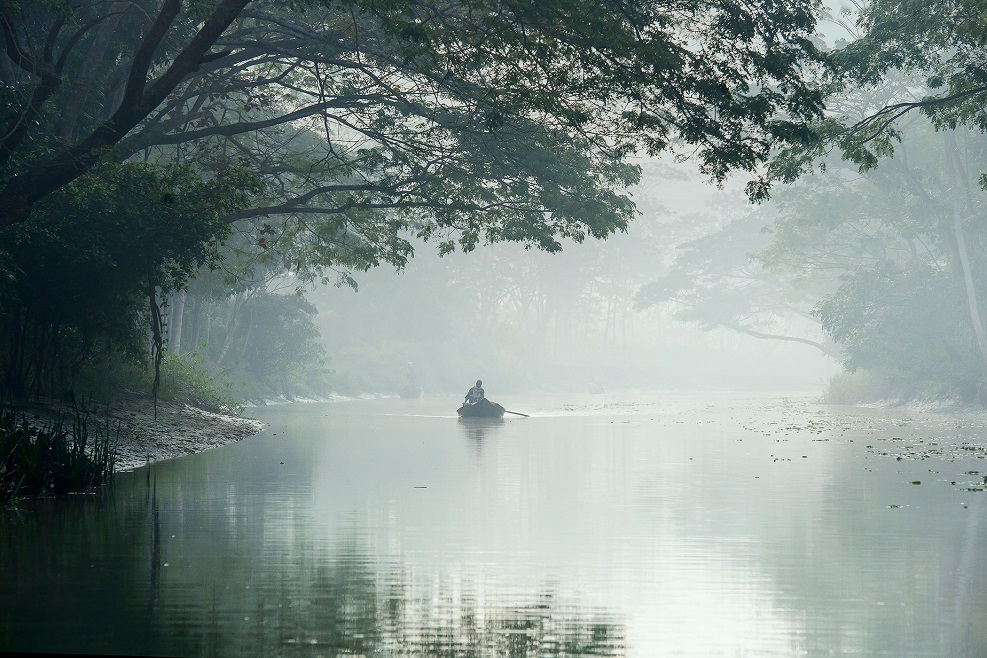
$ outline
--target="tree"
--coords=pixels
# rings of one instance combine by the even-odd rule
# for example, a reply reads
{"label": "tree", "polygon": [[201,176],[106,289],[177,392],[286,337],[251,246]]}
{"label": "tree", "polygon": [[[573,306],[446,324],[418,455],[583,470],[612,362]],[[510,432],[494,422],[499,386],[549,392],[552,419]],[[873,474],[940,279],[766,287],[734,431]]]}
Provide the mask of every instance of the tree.
{"label": "tree", "polygon": [[824,171],[802,177],[780,200],[795,200],[772,225],[771,245],[759,253],[758,260],[805,279],[826,279],[837,284],[830,291],[817,294],[814,312],[828,336],[838,344],[847,370],[863,368],[877,375],[885,388],[883,395],[944,395],[982,403],[987,392],[978,304],[987,286],[987,238],[982,221],[985,198],[972,189],[975,172],[986,167],[984,136],[967,130],[938,132],[925,118],[915,115],[898,126],[901,139],[893,157],[861,173],[855,164],[832,157],[825,161]]}
{"label": "tree", "polygon": [[40,4],[7,0],[1,22],[7,58],[0,70],[5,89],[0,118],[0,229],[30,221],[36,203],[108,158],[189,158],[216,172],[233,163],[249,165],[270,183],[264,202],[227,218],[279,217],[257,241],[260,248],[304,234],[309,243],[292,264],[317,269],[339,262],[365,268],[384,261],[402,265],[413,250],[405,235],[441,239],[448,250],[454,236],[467,251],[482,241],[512,240],[555,251],[559,238],[604,237],[625,227],[633,206],[615,190],[635,180],[622,158],[639,147],[657,153],[676,143],[698,155],[701,170],[719,181],[732,169],[753,171],[775,142],[798,143],[809,138],[802,122],[820,114],[820,95],[804,73],[815,63],[813,2],[697,0],[657,4],[642,2],[440,0],[301,2],[286,6],[272,1],[224,0],[215,3],[139,2]]}
{"label": "tree", "polygon": [[[814,347],[830,357],[839,354],[836,346],[822,336],[818,320],[812,316],[812,309],[821,292],[829,289],[827,278],[775,262],[764,252],[772,246],[772,237],[766,229],[778,215],[777,198],[773,207],[753,209],[729,219],[722,227],[678,246],[679,253],[663,275],[640,288],[635,296],[635,304],[638,310],[664,305],[673,308],[677,319],[694,325],[705,331],[727,329],[759,339],[801,343]],[[781,199],[797,198],[804,190],[785,189]]]}
{"label": "tree", "polygon": [[[882,96],[880,103],[857,115],[833,111],[823,130],[847,159],[859,165],[861,171],[893,165],[891,159],[902,160],[907,122],[920,113],[941,136],[941,144],[932,145],[933,152],[942,155],[937,170],[916,176],[910,164],[898,165],[909,180],[909,188],[901,197],[918,203],[922,210],[902,214],[921,225],[935,227],[923,237],[932,240],[933,263],[929,275],[944,266],[956,285],[942,288],[944,298],[961,289],[966,319],[964,326],[950,325],[955,332],[972,342],[980,382],[987,380],[987,334],[981,312],[983,293],[983,263],[978,265],[982,195],[971,188],[978,168],[983,173],[984,164],[975,140],[963,134],[959,139],[967,143],[957,146],[958,134],[964,128],[980,132],[987,128],[982,109],[987,93],[984,40],[985,20],[982,4],[971,0],[953,0],[916,3],[899,0],[875,0],[859,7],[859,37],[830,56],[833,90],[842,95],[876,92]],[[787,178],[805,169],[826,143],[819,143],[804,158],[783,156],[775,173]],[[880,280],[915,283],[914,298],[921,299],[921,277],[884,275]],[[980,173],[980,186],[987,186],[987,175]],[[969,391],[983,386],[963,386]]]}
{"label": "tree", "polygon": [[13,226],[4,233],[13,257],[10,270],[16,273],[11,292],[0,308],[0,350],[4,355],[2,388],[15,394],[51,392],[72,379],[82,365],[102,348],[136,356],[146,351],[147,327],[139,321],[158,311],[157,295],[181,288],[197,268],[215,266],[219,257],[217,246],[230,229],[221,216],[247,204],[247,197],[241,190],[257,187],[253,177],[233,168],[211,181],[203,181],[188,167],[156,168],[143,163],[101,165],[96,171],[79,178],[37,203],[32,221]]}
{"label": "tree", "polygon": [[903,72],[919,77],[923,84],[913,85],[922,91],[916,98],[894,98],[883,107],[855,123],[852,138],[860,145],[875,142],[891,146],[895,137],[896,121],[916,109],[928,116],[937,128],[951,128],[964,124],[984,130],[987,125],[982,109],[987,89],[987,69],[983,57],[985,46],[983,36],[987,23],[981,3],[976,0],[936,0],[918,4],[905,0],[873,0],[862,7],[858,20],[861,36],[833,55],[843,86],[877,87]]}
{"label": "tree", "polygon": [[876,374],[887,393],[903,396],[947,396],[968,401],[984,402],[983,374],[965,312],[961,287],[949,271],[926,259],[915,259],[901,265],[889,263],[847,272],[837,292],[822,299],[818,306],[818,314],[826,331],[841,347],[846,368],[851,371],[862,368]]}

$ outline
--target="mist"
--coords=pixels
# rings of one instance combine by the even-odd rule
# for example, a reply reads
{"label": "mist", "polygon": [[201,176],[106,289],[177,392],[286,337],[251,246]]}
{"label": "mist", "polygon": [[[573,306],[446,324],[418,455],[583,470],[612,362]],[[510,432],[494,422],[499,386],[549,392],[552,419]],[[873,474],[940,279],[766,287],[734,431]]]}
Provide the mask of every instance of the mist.
{"label": "mist", "polygon": [[[510,244],[483,245],[473,252],[438,255],[433,244],[415,244],[415,257],[403,271],[383,267],[354,275],[358,288],[321,286],[306,295],[319,310],[315,320],[330,360],[332,392],[344,395],[395,394],[412,378],[428,394],[457,394],[479,379],[496,392],[595,392],[624,390],[821,392],[838,367],[833,357],[810,345],[791,341],[791,337],[820,339],[818,327],[790,315],[771,319],[773,338],[756,338],[743,332],[679,318],[681,306],[673,301],[649,306],[640,304],[641,289],[670,272],[684,245],[719,231],[755,210],[738,183],[719,188],[695,173],[690,163],[642,159],[642,181],[630,191],[639,213],[627,230],[602,241],[564,242],[562,252],[551,254]],[[748,260],[745,248],[759,246],[737,243],[729,257],[740,262]],[[743,287],[730,293],[738,306],[751,306]]]}
{"label": "mist", "polygon": [[819,2],[493,0],[10,2],[0,12],[0,562],[0,654],[538,657],[873,656],[982,658],[987,655],[987,473],[987,113],[987,17],[984,2],[857,1],[844,8]]}

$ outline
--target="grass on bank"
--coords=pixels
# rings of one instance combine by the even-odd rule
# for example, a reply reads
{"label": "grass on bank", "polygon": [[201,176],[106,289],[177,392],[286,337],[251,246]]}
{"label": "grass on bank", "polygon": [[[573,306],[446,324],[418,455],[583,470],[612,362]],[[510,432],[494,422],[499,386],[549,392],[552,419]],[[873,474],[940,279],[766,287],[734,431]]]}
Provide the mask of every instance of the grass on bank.
{"label": "grass on bank", "polygon": [[213,372],[197,351],[181,356],[166,352],[161,365],[161,385],[159,392],[160,398],[180,401],[213,412],[239,414],[243,409],[243,404],[237,400],[231,383],[219,372]]}
{"label": "grass on bank", "polygon": [[[73,422],[68,426],[63,415],[46,422],[33,421],[7,407],[0,394],[0,503],[16,498],[92,491],[111,481],[114,469],[115,455],[108,430],[91,421],[88,409],[76,407]],[[215,373],[196,352],[182,356],[166,353],[161,365],[161,382],[158,399],[177,401],[214,412],[239,414],[244,406],[234,396],[232,386],[220,373]],[[76,383],[76,390],[84,391],[89,399],[112,401],[120,391],[145,391],[149,396],[154,375],[149,369],[120,358],[110,358],[89,369]],[[67,399],[77,399],[72,393],[65,393]]]}
{"label": "grass on bank", "polygon": [[63,416],[47,423],[38,425],[0,405],[0,501],[8,501],[18,497],[87,492],[93,491],[110,482],[114,471],[115,451],[110,441],[109,433],[90,423],[88,412],[77,409],[71,428],[66,428]]}
{"label": "grass on bank", "polygon": [[[160,370],[159,399],[181,402],[212,412],[238,414],[244,409],[227,377],[209,364],[196,352],[179,355],[165,351]],[[110,356],[84,371],[75,385],[76,390],[100,400],[112,400],[119,391],[139,392],[150,396],[154,377],[152,368],[144,363],[136,363],[118,356]]]}
{"label": "grass on bank", "polygon": [[823,399],[826,403],[841,405],[856,405],[872,403],[933,405],[942,408],[968,405],[973,408],[987,407],[987,387],[981,386],[974,389],[964,388],[960,385],[946,385],[938,380],[920,381],[891,381],[875,372],[860,368],[854,371],[842,371],[831,378],[823,395]]}
{"label": "grass on bank", "polygon": [[838,373],[831,378],[823,395],[824,400],[829,404],[844,405],[852,405],[876,401],[886,394],[885,386],[876,375],[864,369],[858,369],[854,371],[845,371]]}

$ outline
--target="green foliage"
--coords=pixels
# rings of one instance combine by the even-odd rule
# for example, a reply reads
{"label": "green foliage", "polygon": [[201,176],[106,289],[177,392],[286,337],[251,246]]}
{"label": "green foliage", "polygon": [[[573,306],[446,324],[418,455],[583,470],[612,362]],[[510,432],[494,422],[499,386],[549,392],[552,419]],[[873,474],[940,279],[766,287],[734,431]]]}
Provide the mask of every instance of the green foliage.
{"label": "green foliage", "polygon": [[[166,351],[163,356],[160,370],[161,378],[158,395],[160,399],[177,401],[219,413],[241,413],[242,405],[227,375],[195,351],[180,356]],[[150,392],[154,375],[148,359],[139,360],[127,359],[115,352],[106,352],[92,359],[80,371],[75,383],[75,389],[98,399],[112,400],[118,391],[129,391]]]}
{"label": "green foliage", "polygon": [[[839,278],[837,288],[821,298],[815,313],[829,337],[839,343],[847,370],[866,369],[880,382],[883,395],[898,397],[950,397],[967,402],[987,403],[987,366],[974,338],[983,313],[987,279],[987,236],[982,223],[984,195],[974,184],[986,166],[983,135],[969,130],[941,131],[942,124],[916,116],[904,123],[896,113],[909,105],[879,115],[867,114],[898,96],[915,97],[915,78],[904,77],[888,68],[879,72],[886,89],[846,89],[835,100],[845,116],[865,116],[853,130],[831,131],[833,142],[842,143],[842,160],[831,157],[790,161],[805,170],[819,164],[819,173],[801,178],[779,202],[780,213],[771,228],[772,244],[757,255],[762,263],[806,279]],[[882,144],[895,144],[894,159]],[[889,7],[892,3],[876,2],[873,6]]]}
{"label": "green foliage", "polygon": [[934,0],[930,2],[915,2],[911,0],[874,0],[860,5],[857,23],[861,36],[828,55],[829,89],[828,106],[839,105],[841,96],[868,91],[874,93],[876,102],[862,113],[831,112],[831,118],[817,127],[820,142],[836,145],[846,158],[867,171],[893,155],[901,142],[900,120],[914,110],[923,113],[938,130],[949,130],[965,125],[981,130],[987,129],[987,119],[982,110],[987,88],[987,67],[984,63],[984,36],[987,32],[983,2],[979,0]]}
{"label": "green foliage", "polygon": [[220,413],[240,413],[243,405],[234,397],[233,384],[214,368],[209,366],[197,351],[181,356],[169,353],[165,354],[161,364],[161,381],[158,393],[162,399],[180,401],[196,407]]}
{"label": "green foliage", "polygon": [[862,403],[879,401],[885,396],[884,385],[879,377],[864,369],[840,372],[831,378],[824,393],[823,398],[828,404],[845,405],[856,405]]}
{"label": "green foliage", "polygon": [[931,395],[951,395],[966,400],[977,400],[982,396],[984,385],[983,367],[966,314],[962,289],[949,271],[923,259],[917,259],[898,265],[887,264],[847,274],[839,290],[821,301],[817,311],[825,331],[841,346],[848,371],[863,368],[872,372],[892,390],[902,396]]}
{"label": "green foliage", "polygon": [[113,474],[115,454],[107,433],[89,424],[89,414],[76,409],[76,417],[71,431],[64,428],[64,418],[60,417],[54,421],[40,426],[33,424],[24,416],[19,418],[0,403],[0,502],[21,496],[31,496],[91,491],[110,482]]}
{"label": "green foliage", "polygon": [[[777,217],[779,203],[769,208],[755,207],[727,221],[720,229],[678,246],[676,257],[663,274],[640,288],[635,296],[635,306],[640,310],[652,307],[663,307],[672,310],[676,319],[693,324],[704,330],[728,329],[762,339],[793,341],[812,346],[829,355],[834,351],[833,344],[823,339],[817,322],[810,317],[811,309],[821,292],[831,289],[831,274],[807,271],[805,260],[802,268],[780,266],[764,255],[781,239],[779,235],[766,230],[766,224]],[[801,197],[805,190],[782,190],[781,198]]]}
{"label": "green foliage", "polygon": [[[975,340],[987,285],[987,239],[980,219],[984,213],[984,195],[972,185],[986,168],[982,133],[987,127],[982,105],[987,94],[987,67],[984,62],[987,15],[981,0],[876,0],[858,5],[861,37],[827,54],[827,117],[806,126],[815,139],[789,142],[776,151],[766,173],[769,180],[795,183],[790,193],[779,194],[778,216],[770,226],[771,244],[753,254],[754,262],[801,283],[831,282],[814,311],[828,337],[840,344],[845,367],[853,373],[866,368],[868,380],[883,394],[898,396],[948,396],[987,404],[987,363]],[[729,280],[722,274],[707,280],[702,277],[717,270],[716,263],[691,264],[680,258],[680,266],[644,293],[643,300],[686,299],[692,314],[702,318],[702,302]],[[722,306],[706,305],[715,319],[757,310],[757,297],[730,300],[721,294]],[[752,197],[767,198],[768,186],[756,184],[749,189]],[[778,290],[769,298],[780,304],[784,301]]]}
{"label": "green foliage", "polygon": [[283,295],[260,290],[252,292],[236,310],[236,316],[204,353],[222,367],[236,384],[237,393],[242,397],[256,399],[283,396],[289,397],[301,393],[323,395],[329,392],[324,377],[327,372],[327,356],[321,342],[318,329],[313,322],[316,308],[300,295]]}
{"label": "green foliage", "polygon": [[506,4],[495,0],[293,2],[259,0],[232,11],[223,3],[182,3],[159,43],[146,25],[152,15],[130,10],[107,15],[105,4],[19,3],[19,12],[3,16],[8,55],[19,65],[0,67],[0,234],[15,262],[1,270],[15,273],[16,304],[0,314],[0,340],[12,349],[5,384],[17,393],[55,389],[71,382],[79,369],[116,350],[140,359],[145,350],[145,300],[182,288],[195,271],[216,265],[231,222],[238,225],[224,267],[247,281],[228,287],[230,312],[220,339],[209,344],[211,362],[283,393],[324,369],[303,307],[253,294],[265,273],[291,271],[298,280],[352,280],[351,272],[387,263],[403,268],[413,254],[413,239],[434,240],[442,253],[504,241],[552,252],[589,238],[604,239],[626,229],[636,210],[625,191],[640,175],[628,158],[640,150],[656,153],[675,147],[695,154],[702,172],[719,182],[732,170],[754,172],[776,144],[805,144],[815,138],[804,122],[821,115],[820,89],[809,74],[821,61],[813,43],[816,1],[689,0],[672,5],[642,1],[526,0]]}
{"label": "green foliage", "polygon": [[[237,219],[272,218],[284,245],[304,236],[290,262],[306,274],[339,266],[363,268],[386,262],[402,266],[411,252],[403,233],[438,237],[444,249],[456,238],[466,251],[485,241],[509,240],[555,251],[561,238],[605,237],[625,227],[633,208],[622,189],[635,172],[625,161],[634,151],[662,152],[677,144],[696,155],[701,170],[719,182],[732,170],[754,171],[776,143],[803,143],[813,137],[803,122],[821,114],[821,95],[809,71],[821,61],[813,43],[816,2],[706,0],[675,3],[552,0],[503,3],[491,0],[390,2],[351,0],[339,3],[252,3],[234,14],[209,3],[181,8],[155,52],[154,66],[144,71],[139,53],[148,35],[138,11],[103,17],[103,5],[82,4],[56,13],[31,4],[10,20],[10,38],[30,61],[57,58],[54,75],[38,77],[12,66],[4,88],[11,90],[0,114],[0,225],[28,220],[24,211],[103,158],[190,158],[206,171],[217,172],[236,162],[263,173],[269,194]],[[235,53],[175,59],[201,26],[215,20],[227,26],[202,52],[237,43]],[[51,34],[50,53],[35,50]],[[141,103],[119,103],[127,95],[141,97]],[[154,76],[171,65],[175,75]]]}
{"label": "green foliage", "polygon": [[[667,274],[638,293],[639,304],[677,303],[679,317],[706,327],[728,327],[763,337],[769,333],[771,318],[811,315],[826,338],[816,344],[841,360],[848,373],[865,369],[883,397],[950,397],[968,402],[987,402],[987,365],[977,346],[972,305],[977,302],[982,315],[987,287],[987,234],[980,219],[984,213],[984,195],[975,187],[976,173],[985,167],[983,135],[962,131],[944,134],[919,116],[902,133],[896,156],[861,174],[859,164],[834,155],[799,160],[791,153],[783,164],[797,180],[778,190],[771,205],[727,225],[724,229],[683,246]],[[842,109],[851,113],[879,105],[879,97],[863,92],[842,98]],[[963,235],[970,279],[966,282],[956,231]]]}
{"label": "green foliage", "polygon": [[146,358],[136,359],[117,350],[103,350],[97,352],[80,367],[74,382],[74,390],[80,392],[87,397],[99,400],[112,400],[118,391],[150,392],[154,374],[149,373],[150,359]]}
{"label": "green foliage", "polygon": [[33,220],[1,231],[15,273],[10,302],[0,309],[0,341],[10,358],[4,364],[5,387],[17,396],[29,392],[55,391],[69,382],[71,372],[102,351],[119,349],[137,359],[145,352],[146,329],[141,320],[145,317],[150,290],[178,289],[200,266],[215,266],[219,259],[218,246],[230,229],[220,215],[245,204],[249,195],[259,191],[254,177],[233,169],[206,182],[189,167],[156,167],[139,163],[105,166],[61,189],[36,207]]}

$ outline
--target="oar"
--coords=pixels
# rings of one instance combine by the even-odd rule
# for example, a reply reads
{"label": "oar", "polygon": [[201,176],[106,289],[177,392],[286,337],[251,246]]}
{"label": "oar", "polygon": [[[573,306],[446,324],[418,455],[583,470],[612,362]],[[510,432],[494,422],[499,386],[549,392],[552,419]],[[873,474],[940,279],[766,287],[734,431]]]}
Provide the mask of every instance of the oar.
{"label": "oar", "polygon": [[509,413],[514,414],[525,417],[530,417],[529,415],[517,412],[511,411],[504,409],[505,413]]}

